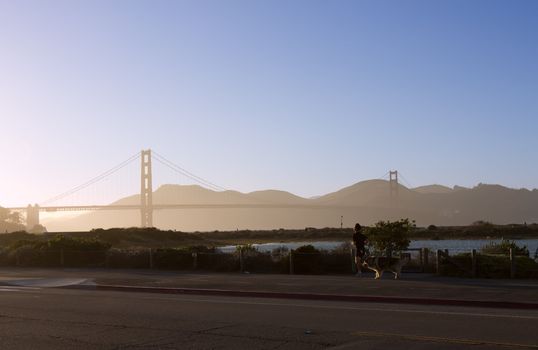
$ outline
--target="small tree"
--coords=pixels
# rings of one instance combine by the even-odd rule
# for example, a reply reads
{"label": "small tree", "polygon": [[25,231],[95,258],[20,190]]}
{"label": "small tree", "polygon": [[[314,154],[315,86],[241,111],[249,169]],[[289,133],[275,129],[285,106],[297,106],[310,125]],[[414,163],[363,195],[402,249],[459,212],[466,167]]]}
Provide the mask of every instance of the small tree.
{"label": "small tree", "polygon": [[47,228],[40,224],[36,224],[31,230],[28,230],[28,233],[37,234],[42,234],[47,232]]}
{"label": "small tree", "polygon": [[482,253],[487,254],[501,254],[508,255],[511,248],[515,255],[525,256],[529,256],[529,249],[525,246],[521,247],[517,245],[515,241],[512,241],[504,239],[499,242],[491,242],[487,244],[481,248]]}
{"label": "small tree", "polygon": [[22,231],[26,228],[24,227],[22,218],[19,212],[13,212],[6,208],[0,207],[0,233]]}
{"label": "small tree", "polygon": [[243,256],[254,256],[259,254],[260,253],[254,245],[250,244],[246,244],[244,245],[240,245],[236,246],[236,253],[238,253],[242,252]]}
{"label": "small tree", "polygon": [[380,221],[376,223],[374,227],[367,227],[366,234],[369,244],[375,252],[383,254],[390,258],[394,252],[400,252],[408,248],[410,241],[409,237],[411,233],[416,227],[415,222],[407,219],[401,219],[393,222],[389,221]]}

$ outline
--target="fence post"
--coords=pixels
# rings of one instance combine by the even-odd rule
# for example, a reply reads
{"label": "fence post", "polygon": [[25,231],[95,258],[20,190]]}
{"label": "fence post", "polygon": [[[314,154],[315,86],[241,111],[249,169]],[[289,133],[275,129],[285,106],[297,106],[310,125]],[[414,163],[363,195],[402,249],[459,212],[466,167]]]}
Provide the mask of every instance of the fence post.
{"label": "fence post", "polygon": [[509,250],[510,264],[510,278],[515,278],[516,270],[516,265],[514,251],[511,247]]}
{"label": "fence post", "polygon": [[61,267],[63,267],[65,262],[64,257],[64,249],[62,249],[64,248],[60,249],[60,263]]}
{"label": "fence post", "polygon": [[294,274],[294,268],[293,259],[294,251],[295,250],[291,249],[289,255],[289,274]]}
{"label": "fence post", "polygon": [[192,254],[193,262],[193,270],[196,270],[198,265],[198,256],[197,252],[193,252]]}
{"label": "fence post", "polygon": [[149,268],[152,269],[153,269],[154,265],[153,258],[153,252],[152,248],[149,248]]}
{"label": "fence post", "polygon": [[477,258],[476,249],[472,249],[471,255],[472,265],[472,277],[475,278],[477,277]]}
{"label": "fence post", "polygon": [[244,262],[243,250],[241,246],[239,249],[239,256],[240,272],[243,273],[244,273],[245,269]]}
{"label": "fence post", "polygon": [[422,274],[424,272],[425,272],[424,258],[423,255],[424,248],[421,248],[419,251],[419,261]]}
{"label": "fence post", "polygon": [[356,257],[355,251],[355,247],[351,247],[350,249],[351,267],[352,274],[353,274],[357,273],[357,267],[355,261],[355,255]]}
{"label": "fence post", "polygon": [[422,249],[423,265],[423,272],[426,271],[427,268],[429,264],[429,250],[428,248],[424,248]]}
{"label": "fence post", "polygon": [[436,274],[440,275],[441,259],[441,250],[438,249],[436,253]]}

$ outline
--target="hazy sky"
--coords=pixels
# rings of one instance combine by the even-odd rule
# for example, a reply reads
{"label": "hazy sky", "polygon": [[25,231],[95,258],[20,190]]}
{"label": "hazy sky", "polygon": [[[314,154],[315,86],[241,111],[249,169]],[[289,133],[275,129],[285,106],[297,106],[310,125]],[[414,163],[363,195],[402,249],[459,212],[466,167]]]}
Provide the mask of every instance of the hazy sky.
{"label": "hazy sky", "polygon": [[[145,148],[151,148],[188,169],[224,187],[244,191],[278,188],[308,197],[332,191],[362,180],[380,177],[390,169],[398,169],[412,186],[434,183],[473,186],[480,182],[532,188],[538,187],[538,137],[538,1],[312,1],[197,1],[24,1],[0,0],[0,131],[1,160],[0,205],[9,206],[38,202],[86,181]],[[137,193],[137,164],[133,164],[133,192]],[[156,184],[173,180],[156,174]]]}

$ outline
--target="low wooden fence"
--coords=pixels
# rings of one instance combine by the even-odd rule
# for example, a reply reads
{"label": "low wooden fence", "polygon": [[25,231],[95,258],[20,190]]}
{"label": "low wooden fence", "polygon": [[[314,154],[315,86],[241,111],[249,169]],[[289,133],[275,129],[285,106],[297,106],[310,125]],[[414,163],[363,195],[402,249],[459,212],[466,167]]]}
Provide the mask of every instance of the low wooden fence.
{"label": "low wooden fence", "polygon": [[[234,271],[260,273],[318,274],[350,274],[356,272],[355,251],[352,247],[348,250],[343,249],[335,251],[303,252],[299,250],[264,252],[240,249],[232,253],[214,252],[191,252],[175,249],[139,249],[81,250],[71,250],[65,249],[51,250],[22,249],[15,251],[0,251],[0,266],[36,267],[138,268],[187,270]],[[428,271],[429,257],[428,249],[411,249],[405,252],[411,256],[411,262],[405,267],[404,272],[423,272]]]}
{"label": "low wooden fence", "polygon": [[[448,250],[436,250],[435,272],[439,275],[450,275],[459,274],[463,276],[475,278],[480,276],[485,277],[508,277],[512,278],[521,277],[525,277],[538,278],[538,264],[527,256],[516,256],[515,251],[511,248],[504,254],[486,254],[480,253],[475,249],[465,253],[460,253],[456,255],[450,255]],[[518,272],[518,263],[520,269]]]}
{"label": "low wooden fence", "polygon": [[[213,252],[191,252],[175,249],[149,249],[129,250],[113,249],[104,251],[46,250],[41,251],[37,250],[0,251],[0,266],[41,267],[138,268],[203,271],[304,274],[350,274],[356,272],[355,257],[355,250],[351,248],[328,252],[303,252],[296,250],[274,252],[263,252],[239,249],[233,253]],[[500,256],[482,254],[474,250],[450,255],[448,250],[432,251],[426,248],[410,249],[402,252],[411,258],[403,269],[403,273],[436,273],[440,275],[453,275],[469,277],[538,277],[538,265],[529,258],[516,256],[512,250]],[[535,264],[530,266],[528,260]]]}

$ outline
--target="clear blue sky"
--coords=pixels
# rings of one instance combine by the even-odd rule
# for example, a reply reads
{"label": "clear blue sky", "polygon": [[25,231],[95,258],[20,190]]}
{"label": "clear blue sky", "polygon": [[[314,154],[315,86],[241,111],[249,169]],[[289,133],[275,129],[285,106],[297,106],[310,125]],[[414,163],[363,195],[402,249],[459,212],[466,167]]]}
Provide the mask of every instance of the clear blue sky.
{"label": "clear blue sky", "polygon": [[323,194],[362,180],[380,177],[390,169],[398,169],[413,186],[435,183],[470,186],[481,182],[531,188],[538,187],[538,137],[538,1],[312,1],[130,1],[24,1],[0,0],[0,138],[2,168],[0,187],[0,205],[11,206],[40,201],[79,184],[145,148],[152,148],[193,172],[224,187],[245,191],[276,188],[307,196]]}

